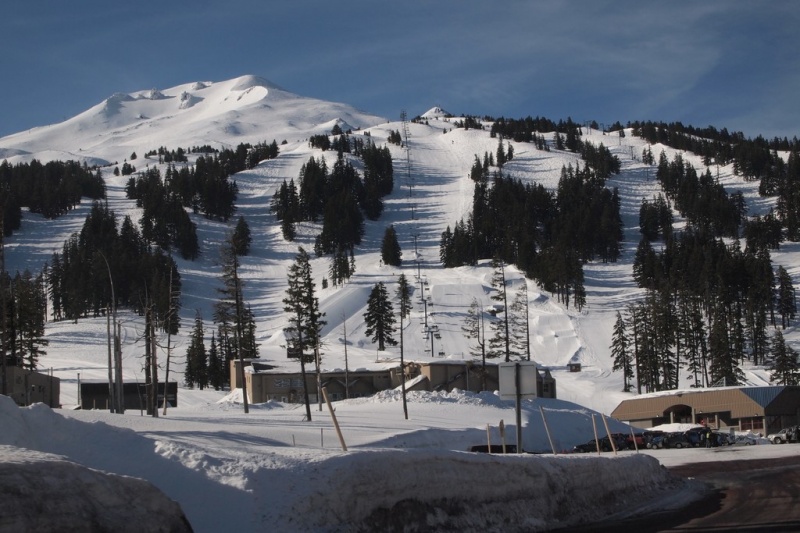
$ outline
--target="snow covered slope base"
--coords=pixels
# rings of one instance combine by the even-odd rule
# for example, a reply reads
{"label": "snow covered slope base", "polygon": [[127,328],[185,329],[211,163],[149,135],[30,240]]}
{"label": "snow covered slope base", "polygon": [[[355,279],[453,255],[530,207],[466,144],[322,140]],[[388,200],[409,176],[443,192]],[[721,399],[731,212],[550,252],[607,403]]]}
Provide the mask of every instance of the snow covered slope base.
{"label": "snow covered slope base", "polygon": [[[170,433],[169,428],[196,421],[110,415],[95,411],[74,412],[81,416],[105,416],[107,421],[85,422],[40,405],[19,409],[9,398],[0,397],[0,455],[5,462],[42,452],[56,453],[90,468],[146,479],[182,506],[194,531],[420,531],[443,530],[476,531],[542,531],[596,522],[612,515],[631,515],[656,507],[661,510],[679,507],[702,493],[702,486],[674,477],[653,457],[635,454],[599,457],[584,455],[485,455],[433,447],[402,448],[356,447],[347,452],[287,445],[242,432],[239,427],[214,425],[215,431],[206,434],[196,426]],[[47,468],[27,472],[29,483],[67,496],[75,488],[50,484]],[[97,502],[126,498],[125,485],[108,485]],[[108,424],[117,420],[126,424],[147,424],[137,431]],[[247,425],[257,428],[269,424],[266,419],[249,417]],[[66,459],[49,456],[46,461],[68,463]],[[7,485],[0,492],[8,494]]]}

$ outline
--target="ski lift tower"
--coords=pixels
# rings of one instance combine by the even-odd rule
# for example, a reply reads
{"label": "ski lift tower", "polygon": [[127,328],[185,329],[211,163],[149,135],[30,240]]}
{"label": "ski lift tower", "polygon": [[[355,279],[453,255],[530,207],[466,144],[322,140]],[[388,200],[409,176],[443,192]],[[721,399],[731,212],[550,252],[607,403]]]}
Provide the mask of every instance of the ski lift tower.
{"label": "ski lift tower", "polygon": [[[401,113],[401,117],[403,132],[403,142],[406,153],[407,163],[406,170],[407,168],[407,185],[409,189],[409,197],[413,197],[413,188],[414,182],[411,173],[411,161],[409,137],[410,137],[409,128],[409,124],[406,111],[402,109]],[[414,207],[412,202],[412,220],[414,217]]]}

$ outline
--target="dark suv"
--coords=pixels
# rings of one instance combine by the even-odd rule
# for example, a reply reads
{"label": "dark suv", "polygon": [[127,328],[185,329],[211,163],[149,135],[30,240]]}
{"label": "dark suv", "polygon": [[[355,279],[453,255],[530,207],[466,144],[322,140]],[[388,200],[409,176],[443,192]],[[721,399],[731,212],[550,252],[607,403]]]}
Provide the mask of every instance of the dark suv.
{"label": "dark suv", "polygon": [[687,436],[685,432],[672,432],[665,437],[663,441],[663,448],[687,448],[693,446],[691,442]]}

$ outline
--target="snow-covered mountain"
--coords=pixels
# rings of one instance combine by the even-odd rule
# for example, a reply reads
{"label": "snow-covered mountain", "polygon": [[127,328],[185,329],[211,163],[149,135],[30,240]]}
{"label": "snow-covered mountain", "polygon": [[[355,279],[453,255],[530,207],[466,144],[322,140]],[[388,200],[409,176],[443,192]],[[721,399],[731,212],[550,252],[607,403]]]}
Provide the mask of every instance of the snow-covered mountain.
{"label": "snow-covered mountain", "polygon": [[[0,444],[15,450],[0,452],[15,461],[30,460],[24,448],[62,455],[92,468],[148,479],[181,505],[196,531],[228,529],[331,530],[365,524],[398,503],[417,502],[443,523],[478,530],[515,524],[527,530],[592,523],[611,511],[676,508],[697,496],[697,486],[669,478],[658,462],[639,455],[618,459],[464,455],[467,445],[486,442],[489,423],[497,444],[496,423],[513,418],[513,404],[490,393],[411,393],[408,421],[402,418],[398,391],[338,402],[336,410],[351,452],[344,454],[335,447],[332,425],[321,412],[309,423],[295,405],[268,402],[246,416],[219,391],[180,389],[178,406],[165,418],[149,418],[130,411],[123,416],[92,410],[54,412],[39,404],[23,411],[0,397]],[[379,222],[367,222],[363,244],[356,249],[356,274],[342,287],[321,289],[329,258],[312,259],[320,305],[328,324],[323,331],[323,369],[344,368],[345,329],[350,369],[399,364],[397,347],[380,353],[366,336],[363,316],[370,288],[380,280],[392,286],[402,271],[414,282],[414,309],[403,333],[406,359],[469,359],[470,343],[460,328],[473,297],[488,305],[492,270],[485,261],[474,267],[443,269],[438,261],[441,232],[470,212],[473,189],[469,174],[475,156],[496,150],[498,141],[487,130],[455,128],[449,113],[437,105],[421,115],[423,121],[401,124],[363,113],[345,105],[300,97],[252,75],[226,81],[190,83],[169,89],[115,95],[65,122],[0,138],[0,158],[15,162],[76,159],[100,166],[107,184],[109,208],[138,221],[140,210],[124,194],[127,177],[115,176],[112,169],[135,152],[137,169],[160,164],[142,155],[153,149],[199,146],[233,147],[242,142],[279,142],[280,155],[234,177],[239,188],[238,213],[247,219],[253,238],[251,255],[241,258],[245,297],[255,316],[261,357],[279,367],[292,367],[284,348],[286,274],[300,244],[310,251],[320,225],[300,223],[296,242],[285,242],[268,205],[283,180],[297,179],[302,166],[312,156],[333,162],[336,154],[309,147],[309,136],[330,132],[334,125],[390,147],[396,184]],[[609,347],[615,314],[642,294],[631,278],[641,200],[661,192],[652,168],[639,161],[645,142],[627,133],[624,137],[584,128],[583,141],[607,146],[621,161],[622,171],[607,183],[619,189],[625,233],[622,258],[617,262],[585,264],[586,307],[580,312],[563,306],[511,267],[505,272],[512,291],[527,286],[533,359],[550,368],[557,381],[558,400],[525,400],[522,429],[528,450],[564,450],[591,437],[595,420],[590,409],[609,414],[624,397],[621,375],[613,372]],[[104,318],[47,324],[48,348],[39,365],[61,379],[61,400],[65,407],[76,403],[78,380],[107,378],[106,322]],[[210,332],[211,310],[219,283],[218,247],[234,225],[190,215],[197,226],[202,255],[195,261],[177,260],[182,279],[182,331],[171,339],[174,357],[170,379],[181,382],[182,361],[196,309],[202,313]],[[38,271],[71,233],[79,231],[91,205],[87,201],[55,221],[25,212],[21,229],[5,241],[6,269]],[[576,154],[514,142],[514,157],[502,170],[512,177],[554,188],[564,165],[579,163]],[[124,380],[142,382],[142,318],[122,310]],[[767,213],[773,201],[757,196],[757,183],[744,181],[722,166],[718,177],[729,191],[743,191],[751,214]],[[394,224],[403,250],[403,268],[388,267],[380,262],[380,242],[387,225]],[[800,260],[797,244],[787,242],[772,257],[798,279]],[[424,332],[423,292],[428,305],[428,319],[440,332],[432,347]],[[707,449],[701,455],[658,455],[659,461],[712,460]],[[767,384],[764,368],[745,368],[750,384]],[[408,148],[386,143],[390,133],[408,130]],[[620,502],[596,498],[597,486],[605,486]],[[784,450],[789,448],[757,446],[727,457],[753,456],[749,449]],[[672,158],[678,151],[658,145],[651,152]],[[683,160],[702,168],[701,158],[683,152]],[[451,518],[438,509],[444,499],[455,512]],[[18,475],[42,475],[41,464]],[[789,343],[799,340],[793,328],[784,332]],[[570,362],[581,362],[582,372],[568,372]],[[611,431],[630,429],[611,420]]]}
{"label": "snow-covered mountain", "polygon": [[129,93],[116,93],[84,112],[61,123],[34,129],[5,137],[0,144],[0,158],[49,160],[60,159],[86,160],[90,165],[122,161],[132,153],[161,146],[182,147],[209,145],[216,147],[234,147],[241,142],[300,140],[311,134],[328,133],[336,123],[344,130],[362,128],[386,121],[382,118],[360,112],[349,106],[295,95],[260,77],[249,75],[222,82],[194,82],[164,90],[152,89]]}
{"label": "snow-covered mountain", "polygon": [[[253,236],[252,253],[241,262],[245,296],[256,317],[260,354],[277,366],[293,366],[285,357],[283,329],[288,323],[283,311],[287,269],[300,245],[311,251],[319,225],[300,223],[296,242],[285,242],[268,204],[283,180],[297,179],[302,165],[312,156],[332,161],[336,154],[309,147],[308,137],[327,132],[336,124],[383,146],[391,132],[405,129],[403,124],[363,113],[348,106],[294,95],[259,77],[247,76],[221,82],[197,82],[166,89],[115,95],[65,122],[0,138],[0,154],[13,163],[33,159],[78,159],[101,165],[108,186],[109,206],[119,215],[141,216],[134,203],[124,197],[125,177],[113,176],[113,166],[135,152],[141,156],[134,162],[138,169],[159,163],[140,155],[162,146],[171,149],[209,144],[218,147],[278,140],[281,155],[235,176],[240,191],[237,214],[246,217]],[[487,264],[443,270],[438,260],[440,233],[469,213],[474,185],[467,176],[475,156],[496,150],[498,141],[485,130],[455,128],[449,113],[437,106],[423,113],[424,121],[407,123],[410,150],[389,143],[396,178],[394,192],[385,199],[385,210],[379,222],[367,222],[363,243],[356,251],[356,273],[344,287],[321,289],[321,282],[328,272],[329,258],[314,258],[312,264],[322,310],[326,313],[323,366],[329,369],[344,368],[344,330],[346,325],[350,368],[397,365],[398,348],[379,352],[366,336],[363,315],[370,289],[378,280],[392,285],[403,270],[414,283],[415,308],[404,332],[406,357],[469,359],[470,343],[461,330],[465,313],[473,297],[488,305],[491,271]],[[533,358],[551,369],[558,382],[558,397],[608,413],[623,399],[621,375],[612,372],[609,348],[614,314],[641,295],[631,278],[632,255],[639,240],[638,211],[642,198],[651,198],[660,191],[651,168],[639,161],[645,142],[631,135],[609,136],[598,130],[583,129],[583,140],[607,146],[622,162],[622,172],[608,183],[620,191],[625,232],[624,252],[617,264],[590,263],[585,266],[588,305],[579,313],[560,304],[512,268],[508,274],[512,292],[527,283]],[[202,256],[195,262],[178,261],[183,283],[183,328],[174,353],[182,356],[195,311],[201,310],[210,330],[211,308],[219,285],[218,246],[233,227],[195,215]],[[86,378],[105,378],[105,322],[88,320],[78,324],[54,322],[47,327],[50,344],[41,364],[69,383],[76,381],[76,364]],[[71,233],[79,230],[90,205],[86,202],[54,222],[26,212],[21,230],[6,243],[7,269],[38,271]],[[579,163],[576,154],[554,150],[543,151],[528,143],[514,143],[514,158],[503,167],[509,176],[555,188],[563,165]],[[404,255],[403,269],[381,265],[379,253],[380,241],[388,224],[395,224]],[[138,338],[142,320],[129,316],[124,347],[128,379],[137,379],[140,368]],[[757,196],[756,185],[734,176],[731,168],[722,167],[719,179],[731,190],[742,190],[751,203],[750,215],[766,211],[770,204]],[[422,292],[430,304],[428,320],[440,328],[432,346],[424,331]],[[797,276],[792,245],[783,247],[776,260]],[[64,404],[75,403],[74,388],[65,385],[62,391]],[[765,371],[748,372],[751,383],[766,384]],[[571,374],[565,369],[570,362],[581,362],[584,371]],[[685,153],[683,159],[701,168],[700,158]],[[653,154],[664,150],[671,159],[676,150],[654,145]],[[74,351],[76,334],[82,338],[80,354]],[[192,391],[183,396],[191,402]]]}

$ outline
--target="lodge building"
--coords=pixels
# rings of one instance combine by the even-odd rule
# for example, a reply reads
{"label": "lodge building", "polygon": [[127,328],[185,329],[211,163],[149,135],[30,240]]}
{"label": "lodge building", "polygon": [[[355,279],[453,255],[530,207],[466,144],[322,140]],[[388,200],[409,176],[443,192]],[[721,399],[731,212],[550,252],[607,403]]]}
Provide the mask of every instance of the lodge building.
{"label": "lodge building", "polygon": [[[493,363],[485,366],[471,361],[456,361],[449,360],[432,362],[407,362],[405,366],[406,391],[442,391],[449,392],[455,389],[475,392],[498,389],[498,365]],[[272,400],[288,403],[303,403],[303,380],[300,372],[280,369],[266,361],[255,360],[245,360],[245,380],[249,402],[262,403]],[[361,368],[347,371],[339,369],[321,372],[321,386],[326,388],[329,397],[332,401],[373,395],[381,391],[395,389],[401,386],[403,377],[400,364],[386,368],[369,370]],[[556,398],[556,383],[548,369],[537,369],[538,388],[541,397]],[[318,402],[316,375],[313,369],[306,372],[306,387],[311,403]],[[239,361],[233,360],[230,367],[230,377],[231,389],[239,388]]]}
{"label": "lodge building", "polygon": [[800,424],[800,386],[743,386],[669,391],[646,394],[622,401],[610,415],[614,418],[640,428],[646,428],[668,423],[684,423],[705,424],[720,429],[734,428],[740,431],[748,430],[766,435],[791,425]]}

